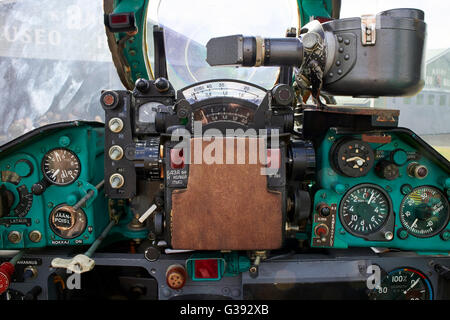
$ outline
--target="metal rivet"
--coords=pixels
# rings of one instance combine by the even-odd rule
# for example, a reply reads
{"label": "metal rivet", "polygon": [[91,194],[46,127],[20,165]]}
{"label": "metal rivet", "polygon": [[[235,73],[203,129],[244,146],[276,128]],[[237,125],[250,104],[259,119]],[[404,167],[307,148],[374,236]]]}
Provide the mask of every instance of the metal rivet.
{"label": "metal rivet", "polygon": [[343,47],[341,47],[337,50],[341,53],[345,51],[344,50]]}
{"label": "metal rivet", "polygon": [[337,60],[335,64],[337,65],[335,66],[340,66],[341,64],[340,60]]}
{"label": "metal rivet", "polygon": [[349,60],[349,58],[350,58],[348,54],[347,53],[344,57],[345,60]]}
{"label": "metal rivet", "polygon": [[385,239],[390,241],[391,240],[392,240],[394,236],[392,232],[389,231],[384,234]]}
{"label": "metal rivet", "polygon": [[347,46],[348,45],[350,44],[350,40],[349,39],[345,39],[344,42]]}
{"label": "metal rivet", "polygon": [[341,69],[338,69],[337,72],[340,76],[343,72]]}
{"label": "metal rivet", "polygon": [[336,39],[338,39],[338,42],[342,42],[343,40],[344,39],[340,36]]}

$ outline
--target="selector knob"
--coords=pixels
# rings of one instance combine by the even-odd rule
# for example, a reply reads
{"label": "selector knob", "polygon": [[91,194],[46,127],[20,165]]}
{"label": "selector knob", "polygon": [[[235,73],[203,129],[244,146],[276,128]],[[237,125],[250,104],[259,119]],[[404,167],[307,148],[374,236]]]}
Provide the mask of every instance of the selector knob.
{"label": "selector knob", "polygon": [[150,83],[146,79],[140,78],[135,82],[135,85],[136,89],[143,93],[145,93],[149,90],[150,86]]}
{"label": "selector knob", "polygon": [[326,217],[330,215],[331,213],[331,207],[329,206],[325,203],[319,203],[318,207],[317,205],[317,210],[321,216]]}
{"label": "selector knob", "polygon": [[389,161],[381,160],[377,165],[375,169],[376,172],[379,177],[388,180],[394,180],[398,178],[400,173],[397,165]]}
{"label": "selector knob", "polygon": [[154,84],[156,88],[159,92],[164,92],[168,90],[169,90],[170,86],[169,81],[166,79],[162,77],[161,77],[157,79],[156,79],[154,83]]}
{"label": "selector knob", "polygon": [[22,236],[20,232],[16,231],[11,231],[8,235],[8,239],[11,243],[16,244],[17,244],[22,240]]}
{"label": "selector knob", "polygon": [[109,156],[112,160],[116,160],[116,161],[121,159],[122,158],[124,153],[122,148],[116,144],[109,149]]}
{"label": "selector knob", "polygon": [[116,174],[111,175],[110,180],[110,184],[112,188],[117,189],[121,188],[124,184],[124,177],[120,174],[116,173]]}
{"label": "selector knob", "polygon": [[120,132],[123,128],[124,126],[123,121],[119,118],[112,118],[109,122],[108,124],[109,128],[112,132],[116,133]]}
{"label": "selector knob", "polygon": [[33,183],[31,190],[34,195],[38,195],[37,196],[42,194],[45,190],[46,189],[44,185],[40,183],[35,183],[34,185]]}

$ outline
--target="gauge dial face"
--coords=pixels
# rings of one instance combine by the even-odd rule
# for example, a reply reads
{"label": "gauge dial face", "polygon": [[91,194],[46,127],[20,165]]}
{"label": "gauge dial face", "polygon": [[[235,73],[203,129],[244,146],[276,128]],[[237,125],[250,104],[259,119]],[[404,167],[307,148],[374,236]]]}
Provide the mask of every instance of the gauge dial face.
{"label": "gauge dial face", "polygon": [[379,230],[386,222],[389,216],[391,208],[391,200],[385,191],[376,185],[367,184],[363,184],[354,187],[347,192],[342,199],[340,205],[340,218],[341,222],[347,231],[356,236],[362,236],[374,233]]}
{"label": "gauge dial face", "polygon": [[81,164],[79,159],[74,152],[64,148],[58,148],[51,150],[45,154],[42,163],[42,168],[44,175],[47,180],[53,184],[62,186],[71,184],[79,177],[81,169]]}
{"label": "gauge dial face", "polygon": [[333,161],[334,166],[340,174],[350,177],[358,177],[365,176],[373,166],[374,162],[374,153],[369,144],[363,141],[355,139],[345,139],[335,143],[331,150],[332,150],[331,160]]}
{"label": "gauge dial face", "polygon": [[222,97],[237,98],[249,101],[254,104],[259,105],[266,95],[266,91],[258,87],[246,83],[231,81],[211,81],[213,82],[202,83],[182,90],[182,93],[187,101],[191,104],[208,99],[216,97]]}
{"label": "gauge dial face", "polygon": [[194,121],[201,121],[203,126],[215,122],[232,122],[240,124],[245,125],[253,121],[254,114],[254,110],[248,107],[235,103],[218,103],[200,107],[193,112]]}
{"label": "gauge dial face", "polygon": [[373,300],[433,300],[433,293],[431,284],[427,277],[420,272],[411,268],[400,268],[390,272],[381,282],[379,287],[370,292],[369,297]]}
{"label": "gauge dial face", "polygon": [[84,212],[81,208],[76,211],[73,207],[65,204],[61,204],[54,208],[50,214],[49,220],[52,231],[57,235],[62,238],[67,239],[71,239],[75,238],[79,236],[85,231],[87,224],[87,218]]}
{"label": "gauge dial face", "polygon": [[155,118],[158,108],[158,106],[162,104],[158,102],[150,102],[144,104],[139,107],[138,114],[138,121],[142,123],[149,123],[154,124],[155,122]]}
{"label": "gauge dial face", "polygon": [[419,186],[421,187],[414,188],[402,201],[400,209],[400,220],[404,228],[411,234],[417,237],[431,237],[441,232],[446,226],[449,220],[449,204],[442,192],[435,188],[430,186]]}

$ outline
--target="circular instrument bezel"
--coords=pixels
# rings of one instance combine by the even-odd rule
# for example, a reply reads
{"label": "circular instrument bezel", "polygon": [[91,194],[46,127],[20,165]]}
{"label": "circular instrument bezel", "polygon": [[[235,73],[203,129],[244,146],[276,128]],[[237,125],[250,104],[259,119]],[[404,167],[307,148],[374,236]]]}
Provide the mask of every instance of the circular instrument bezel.
{"label": "circular instrument bezel", "polygon": [[[51,184],[61,186],[65,186],[69,185],[73,183],[79,178],[81,174],[82,166],[81,162],[79,158],[74,151],[71,150],[67,148],[61,147],[56,147],[46,152],[43,157],[41,163],[41,170],[46,181],[47,181]],[[50,154],[56,150],[62,150],[66,151],[75,157],[76,160],[78,164],[78,172],[74,178],[68,182],[62,183],[57,182],[53,181],[49,176],[48,178],[45,168],[45,162],[49,154]]]}
{"label": "circular instrument bezel", "polygon": [[[366,238],[367,237],[377,233],[385,227],[389,220],[389,218],[393,213],[393,204],[391,199],[389,195],[386,190],[385,190],[380,186],[375,184],[367,183],[363,183],[354,186],[347,191],[343,196],[340,201],[339,206],[339,219],[341,224],[345,230],[354,236]],[[382,223],[378,226],[369,232],[365,233],[358,232],[350,228],[347,223],[344,219],[344,202],[351,194],[357,190],[362,188],[368,188],[375,189],[383,195],[387,203],[388,208],[387,209],[387,214]]]}
{"label": "circular instrument bezel", "polygon": [[[369,143],[355,137],[342,137],[335,142],[331,147],[329,153],[329,159],[331,167],[334,171],[343,176],[348,177],[356,178],[366,176],[374,166],[375,162],[375,153],[373,149]],[[342,153],[346,145],[354,145],[355,142],[361,144],[361,148],[365,148],[369,154],[370,158],[364,160],[363,166],[361,166],[359,171],[355,170],[352,168],[345,166],[345,164],[349,159],[342,159],[343,155]]]}
{"label": "circular instrument bezel", "polygon": [[[430,280],[424,273],[419,270],[415,268],[407,267],[400,267],[395,269],[394,269],[389,272],[384,274],[383,278],[381,279],[380,286],[382,285],[384,281],[388,280],[390,276],[391,277],[397,273],[401,272],[405,272],[417,274],[422,280],[425,289],[428,289],[427,294],[425,300],[433,300],[434,293],[432,284]],[[369,292],[369,298],[373,300],[377,297],[382,297],[377,288],[376,288]],[[379,299],[382,300],[388,300],[386,299]],[[404,295],[401,295],[397,297],[400,297]],[[389,283],[392,285],[391,281]]]}
{"label": "circular instrument bezel", "polygon": [[[49,216],[49,225],[52,231],[58,236],[64,239],[73,239],[78,237],[82,235],[85,231],[87,227],[87,217],[84,211],[80,208],[75,211],[73,207],[63,203],[53,208]],[[69,227],[61,227],[59,228],[55,226],[54,216],[58,211],[62,210],[62,209],[71,215],[72,222]],[[72,234],[68,235],[72,230],[76,230]]]}
{"label": "circular instrument bezel", "polygon": [[[399,210],[399,218],[402,225],[408,233],[412,236],[419,238],[430,238],[439,234],[445,229],[448,224],[450,220],[450,205],[446,197],[442,191],[438,188],[434,186],[428,185],[422,185],[414,188],[407,194],[404,197],[401,202]],[[430,188],[437,192],[441,197],[447,206],[447,212],[445,213],[447,216],[444,223],[438,228],[432,232],[425,235],[421,235],[413,232],[406,224],[404,220],[404,205],[407,200],[411,194],[421,188]]]}

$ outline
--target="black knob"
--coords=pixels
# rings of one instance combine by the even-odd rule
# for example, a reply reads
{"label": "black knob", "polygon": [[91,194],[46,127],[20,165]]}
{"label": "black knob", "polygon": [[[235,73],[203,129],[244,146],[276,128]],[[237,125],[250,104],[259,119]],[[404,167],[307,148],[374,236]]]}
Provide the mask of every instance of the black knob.
{"label": "black knob", "polygon": [[38,196],[42,194],[45,191],[46,187],[42,183],[38,182],[38,183],[33,184],[31,190],[33,194]]}
{"label": "black knob", "polygon": [[399,176],[399,169],[397,165],[389,161],[383,160],[381,160],[377,165],[375,169],[376,172],[378,176],[384,179],[389,180],[394,180],[398,178]]}
{"label": "black knob", "polygon": [[162,77],[155,80],[154,84],[159,92],[163,92],[167,91],[170,87],[169,81],[166,79]]}
{"label": "black knob", "polygon": [[145,93],[149,90],[150,86],[150,83],[146,79],[140,78],[135,82],[135,86],[137,90],[143,93]]}
{"label": "black knob", "polygon": [[191,107],[189,103],[185,100],[184,99],[180,101],[179,101],[176,106],[176,110],[177,116],[179,119],[183,119],[188,118],[191,112]]}
{"label": "black knob", "polygon": [[151,246],[150,247],[146,249],[145,253],[145,257],[148,261],[152,262],[158,260],[160,256],[161,252],[160,251],[157,247]]}
{"label": "black knob", "polygon": [[320,214],[325,217],[329,216],[331,212],[330,208],[328,207],[324,207],[320,210]]}
{"label": "black knob", "polygon": [[102,107],[106,110],[111,110],[117,107],[119,103],[119,96],[117,92],[113,91],[104,91],[101,95],[100,99]]}
{"label": "black knob", "polygon": [[291,104],[293,100],[294,96],[294,94],[290,86],[283,84],[279,84],[272,89],[272,94],[275,104],[283,106],[286,106]]}

